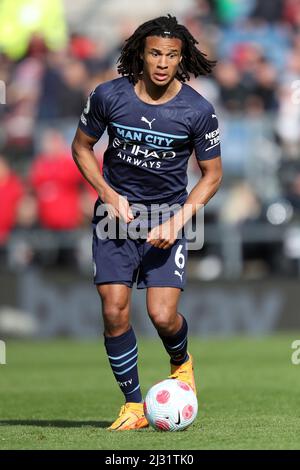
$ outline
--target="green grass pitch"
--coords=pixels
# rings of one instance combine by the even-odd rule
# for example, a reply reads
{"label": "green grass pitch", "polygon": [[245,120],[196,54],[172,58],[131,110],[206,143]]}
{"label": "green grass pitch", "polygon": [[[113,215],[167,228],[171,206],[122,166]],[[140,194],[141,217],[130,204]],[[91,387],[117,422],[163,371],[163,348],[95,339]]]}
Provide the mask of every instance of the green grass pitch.
{"label": "green grass pitch", "polygon": [[[151,429],[121,432],[110,432],[105,429],[115,418],[123,401],[121,393],[115,383],[105,355],[101,337],[98,342],[53,341],[41,342],[25,342],[7,341],[7,364],[0,367],[0,449],[100,449],[119,450],[123,449],[170,450],[215,449],[300,449],[300,366],[291,364],[291,341],[300,338],[300,332],[284,335],[260,338],[248,338],[212,339],[190,338],[190,349],[194,356],[199,403],[199,412],[195,423],[186,431],[174,433],[157,432]],[[154,383],[165,378],[169,371],[168,360],[159,339],[139,339],[140,376],[143,393]]]}

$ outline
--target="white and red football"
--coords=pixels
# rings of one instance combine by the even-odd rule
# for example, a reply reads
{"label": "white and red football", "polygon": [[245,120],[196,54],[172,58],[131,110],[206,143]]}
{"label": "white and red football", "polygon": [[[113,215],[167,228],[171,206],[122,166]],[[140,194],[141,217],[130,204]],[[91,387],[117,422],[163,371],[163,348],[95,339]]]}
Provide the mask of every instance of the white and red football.
{"label": "white and red football", "polygon": [[156,384],[149,389],[144,402],[144,409],[145,415],[150,425],[155,429],[161,431],[175,431],[184,430],[193,423],[197,415],[198,407],[197,399],[195,393],[189,385],[176,379],[166,379]]}

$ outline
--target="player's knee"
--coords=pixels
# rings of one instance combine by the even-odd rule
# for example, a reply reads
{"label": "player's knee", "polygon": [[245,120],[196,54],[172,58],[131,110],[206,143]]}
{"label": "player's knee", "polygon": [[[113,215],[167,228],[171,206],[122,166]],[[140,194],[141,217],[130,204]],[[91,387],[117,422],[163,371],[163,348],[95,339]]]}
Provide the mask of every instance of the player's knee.
{"label": "player's knee", "polygon": [[107,315],[109,316],[103,316],[104,324],[104,332],[106,336],[119,336],[126,332],[129,328],[130,326],[129,321],[127,317],[113,316]]}
{"label": "player's knee", "polygon": [[173,334],[176,318],[176,311],[174,312],[170,309],[163,307],[162,307],[158,309],[160,310],[153,309],[149,309],[149,311],[148,312],[152,322],[159,333],[168,335],[169,334]]}
{"label": "player's knee", "polygon": [[120,321],[125,318],[127,317],[127,308],[121,307],[120,305],[114,304],[109,304],[111,305],[104,306],[103,309],[103,316],[107,319],[113,321]]}
{"label": "player's knee", "polygon": [[129,312],[127,306],[117,303],[111,303],[103,306],[103,311],[102,311],[105,327],[111,330],[122,330],[128,328],[129,320]]}

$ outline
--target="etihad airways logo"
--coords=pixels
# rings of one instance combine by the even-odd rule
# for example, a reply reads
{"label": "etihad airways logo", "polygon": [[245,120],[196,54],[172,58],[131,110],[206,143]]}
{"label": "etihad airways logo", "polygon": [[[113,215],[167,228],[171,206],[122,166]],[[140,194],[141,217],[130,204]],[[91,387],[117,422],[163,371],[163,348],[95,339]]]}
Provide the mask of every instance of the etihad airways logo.
{"label": "etihad airways logo", "polygon": [[117,156],[125,162],[136,166],[157,169],[161,168],[161,160],[173,160],[176,156],[176,150],[188,139],[188,135],[182,135],[168,134],[156,131],[153,131],[146,129],[131,127],[112,122],[112,126],[115,128],[117,136],[113,140],[112,145],[115,149],[119,149]]}
{"label": "etihad airways logo", "polygon": [[145,159],[149,158],[164,159],[172,159],[176,157],[176,152],[168,150],[167,151],[163,150],[158,150],[150,149],[144,146],[135,143],[131,141],[123,140],[115,137],[112,144],[114,148],[118,148],[122,150],[127,151],[126,155],[128,155],[128,151],[132,155],[141,157]]}

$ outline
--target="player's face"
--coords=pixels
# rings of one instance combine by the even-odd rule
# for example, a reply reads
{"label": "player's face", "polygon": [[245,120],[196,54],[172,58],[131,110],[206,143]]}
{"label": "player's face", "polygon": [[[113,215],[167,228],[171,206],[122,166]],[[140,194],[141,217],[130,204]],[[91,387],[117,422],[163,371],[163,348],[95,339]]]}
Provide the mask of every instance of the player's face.
{"label": "player's face", "polygon": [[156,36],[150,36],[146,38],[144,52],[142,56],[143,62],[144,62],[143,73],[147,75],[154,84],[158,86],[165,86],[172,81],[176,74],[182,58],[181,54],[182,42],[179,38],[164,38]]}

